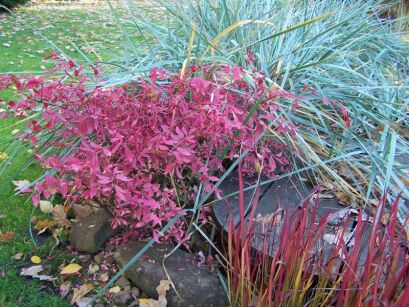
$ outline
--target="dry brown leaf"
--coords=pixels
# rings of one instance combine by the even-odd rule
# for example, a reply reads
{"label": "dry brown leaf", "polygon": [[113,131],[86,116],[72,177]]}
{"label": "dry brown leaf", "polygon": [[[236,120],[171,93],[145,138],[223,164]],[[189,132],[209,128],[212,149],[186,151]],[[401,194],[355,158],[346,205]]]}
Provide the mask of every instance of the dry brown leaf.
{"label": "dry brown leaf", "polygon": [[62,228],[57,228],[59,229],[55,229],[52,231],[52,235],[56,242],[56,246],[58,246],[60,242],[60,240],[61,232]]}
{"label": "dry brown leaf", "polygon": [[70,222],[67,218],[65,210],[63,205],[56,205],[53,210],[52,214],[55,222],[58,226],[66,228],[70,228],[71,227],[71,223]]}
{"label": "dry brown leaf", "polygon": [[258,214],[254,221],[257,223],[259,223],[265,225],[274,226],[279,225],[283,223],[281,214],[274,213],[270,213],[263,216],[259,215]]}
{"label": "dry brown leaf", "polygon": [[93,285],[88,283],[85,283],[79,288],[74,289],[73,292],[73,297],[71,301],[71,304],[74,304],[80,301],[80,299],[88,293],[93,289]]}
{"label": "dry brown leaf", "polygon": [[68,294],[71,288],[71,282],[67,281],[65,282],[64,283],[60,285],[59,289],[60,297],[65,298]]}
{"label": "dry brown leaf", "polygon": [[23,258],[24,254],[25,253],[20,252],[15,255],[13,257],[14,260],[21,260]]}
{"label": "dry brown leaf", "polygon": [[47,275],[39,275],[38,273],[42,271],[43,269],[42,265],[36,265],[22,270],[20,274],[22,276],[29,276],[33,278],[36,278],[42,281],[53,281],[57,279]]}
{"label": "dry brown leaf", "polygon": [[336,191],[335,194],[336,197],[341,204],[349,206],[352,205],[352,201],[351,196],[346,193],[343,191]]}
{"label": "dry brown leaf", "polygon": [[92,263],[89,265],[88,272],[86,273],[90,274],[94,274],[99,271],[100,268],[98,264],[94,263]]}
{"label": "dry brown leaf", "polygon": [[54,222],[47,219],[46,220],[42,220],[38,221],[34,227],[34,230],[38,231],[40,234],[44,232],[44,231],[53,227],[54,223]]}
{"label": "dry brown leaf", "polygon": [[104,282],[108,281],[109,277],[107,273],[103,273],[99,275],[98,280],[102,282]]}
{"label": "dry brown leaf", "polygon": [[167,305],[166,292],[170,289],[171,281],[169,280],[161,280],[159,285],[156,289],[156,290],[158,294],[159,295],[158,300],[153,299],[149,299],[139,300],[139,305],[142,307],[166,307]]}
{"label": "dry brown leaf", "polygon": [[338,169],[338,174],[343,177],[347,179],[355,177],[355,173],[352,171],[350,167],[345,165],[346,164],[341,164]]}
{"label": "dry brown leaf", "polygon": [[326,181],[323,181],[321,184],[321,185],[323,188],[324,189],[330,191],[334,190],[335,186],[330,182]]}
{"label": "dry brown leaf", "polygon": [[0,233],[0,243],[6,243],[12,241],[15,237],[15,233],[12,231],[8,231],[4,233]]}

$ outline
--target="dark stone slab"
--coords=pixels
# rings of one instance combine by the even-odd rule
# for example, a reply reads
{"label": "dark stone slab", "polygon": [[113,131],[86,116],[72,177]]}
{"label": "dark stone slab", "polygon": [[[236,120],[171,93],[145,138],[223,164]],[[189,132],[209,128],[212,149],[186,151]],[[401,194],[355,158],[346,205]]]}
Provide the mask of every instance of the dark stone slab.
{"label": "dark stone slab", "polygon": [[[172,251],[173,246],[164,244],[154,244],[151,248],[126,271],[126,275],[139,289],[148,294],[149,297],[158,298],[156,288],[160,283],[160,281],[168,279],[166,272],[172,281],[180,297],[171,286],[166,296],[169,306],[220,307],[228,306],[228,299],[217,275],[210,272],[210,270],[203,266],[199,266],[197,260],[193,254],[177,250],[164,261],[165,270],[162,265],[165,256]],[[146,245],[146,242],[140,241],[132,241],[127,244],[119,248],[115,254],[115,259],[118,265],[122,267]]]}
{"label": "dark stone slab", "polygon": [[[289,178],[278,179],[270,185],[261,186],[261,190],[260,195],[257,201],[250,202],[251,197],[256,194],[254,189],[244,192],[244,201],[246,208],[246,216],[249,217],[252,208],[255,204],[257,207],[254,217],[258,215],[263,216],[273,213],[280,208],[289,210],[290,212],[302,204],[305,199],[312,193],[313,187],[307,182],[299,179],[297,175]],[[213,207],[213,212],[218,222],[226,232],[229,226],[229,217],[234,216],[235,225],[238,225],[240,219],[239,214],[240,205],[238,194],[227,199],[215,203]],[[318,202],[318,215],[323,216],[345,208],[345,206],[340,205],[336,198],[320,199]],[[227,178],[220,186],[223,195],[227,195],[239,190],[239,185],[237,177],[233,174]],[[254,182],[254,179],[246,180],[246,186],[251,186],[250,182]]]}
{"label": "dark stone slab", "polygon": [[[254,192],[254,189],[245,193],[245,206],[250,207],[245,218],[245,225],[249,223],[251,215],[251,208],[256,205],[255,212],[253,216],[253,230],[254,235],[253,242],[253,248],[260,251],[264,249],[265,240],[268,240],[269,247],[268,250],[272,255],[278,247],[281,231],[282,224],[280,222],[275,226],[268,226],[255,222],[254,220],[260,217],[264,217],[278,211],[286,212],[287,216],[294,214],[303,206],[309,206],[310,216],[315,204],[314,199],[308,203],[304,202],[311,194],[314,190],[312,185],[298,176],[291,176],[293,177],[279,179],[268,185],[262,188],[258,201],[250,204],[249,200]],[[228,202],[222,200],[216,203],[213,207],[213,212],[217,222],[223,229],[227,233],[229,226],[229,219],[233,215],[236,227],[240,221],[239,212],[239,199],[237,195],[228,199]],[[315,221],[316,223],[322,218],[340,211],[347,207],[339,204],[338,199],[334,198],[322,198],[318,199]],[[335,245],[328,242],[322,238],[316,238],[317,243],[314,249],[319,257],[323,257],[324,261],[328,261],[332,254],[333,249]],[[237,176],[233,175],[220,185],[223,195],[227,195],[233,192],[238,191],[239,187]],[[348,225],[332,225],[328,224],[325,228],[325,234],[335,234],[339,226],[347,226],[348,230],[352,230],[353,218]],[[362,251],[360,261],[363,263],[366,256],[365,251],[366,244],[361,247]],[[365,231],[363,235],[369,237],[370,231]],[[365,224],[365,227],[370,230],[369,224]],[[366,243],[366,240],[361,240]]]}

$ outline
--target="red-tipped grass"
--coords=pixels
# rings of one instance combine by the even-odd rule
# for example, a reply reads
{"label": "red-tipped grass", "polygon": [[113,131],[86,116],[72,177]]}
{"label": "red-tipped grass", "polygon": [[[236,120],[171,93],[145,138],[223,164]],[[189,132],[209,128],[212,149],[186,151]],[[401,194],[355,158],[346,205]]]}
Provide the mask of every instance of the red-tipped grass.
{"label": "red-tipped grass", "polygon": [[[249,219],[245,220],[243,211],[245,207],[243,194],[239,193],[240,208],[240,224],[235,226],[233,217],[229,219],[227,272],[231,306],[324,306],[377,306],[382,305],[407,306],[409,302],[409,261],[407,248],[404,244],[404,227],[397,226],[397,200],[392,206],[388,221],[383,225],[380,219],[369,222],[365,221],[362,210],[354,222],[355,245],[344,239],[344,235],[349,231],[348,221],[341,225],[342,233],[338,241],[323,250],[323,235],[328,231],[326,227],[327,217],[317,217],[318,202],[311,206],[311,199],[307,199],[300,207],[292,211],[285,209],[281,221],[279,211],[271,218],[268,225],[259,225],[254,222],[254,209]],[[378,217],[384,213],[385,199],[378,206]],[[239,182],[243,180],[239,174]]]}

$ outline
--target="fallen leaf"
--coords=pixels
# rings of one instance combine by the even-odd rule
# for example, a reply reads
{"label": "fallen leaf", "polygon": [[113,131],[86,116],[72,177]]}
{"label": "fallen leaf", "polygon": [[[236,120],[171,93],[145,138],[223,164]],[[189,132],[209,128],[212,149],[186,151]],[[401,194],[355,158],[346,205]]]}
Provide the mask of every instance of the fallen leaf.
{"label": "fallen leaf", "polygon": [[65,298],[68,294],[71,288],[71,282],[67,281],[65,282],[64,283],[60,285],[59,289],[60,297]]}
{"label": "fallen leaf", "polygon": [[0,233],[0,243],[6,243],[12,241],[15,237],[15,233],[12,231],[8,231],[4,233]]}
{"label": "fallen leaf", "polygon": [[42,271],[43,269],[42,265],[37,265],[28,268],[22,269],[21,273],[19,274],[22,276],[29,276],[33,278],[36,278],[42,281],[53,281],[57,279],[47,275],[39,275],[38,273]]}
{"label": "fallen leaf", "polygon": [[336,190],[335,195],[339,202],[340,203],[344,205],[350,206],[352,204],[352,200],[350,196],[346,193],[342,191],[337,191]]}
{"label": "fallen leaf", "polygon": [[67,218],[65,210],[63,205],[56,205],[53,210],[52,213],[54,220],[60,227],[69,228],[71,227],[71,223],[70,222]]}
{"label": "fallen leaf", "polygon": [[336,226],[345,221],[345,220],[349,215],[353,214],[358,215],[359,213],[356,209],[350,208],[344,208],[328,215],[327,219],[327,223],[332,226]]}
{"label": "fallen leaf", "polygon": [[41,258],[39,256],[33,255],[35,256],[32,256],[30,260],[31,260],[32,263],[37,264],[41,263]]}
{"label": "fallen leaf", "polygon": [[330,191],[331,191],[335,188],[334,186],[331,182],[323,181],[321,184],[324,189]]}
{"label": "fallen leaf", "polygon": [[103,273],[99,275],[98,280],[102,282],[104,282],[108,281],[109,277],[107,273]]}
{"label": "fallen leaf", "polygon": [[43,269],[42,265],[35,265],[37,266],[32,266],[28,268],[23,268],[21,271],[20,275],[23,276],[32,276],[39,275],[37,274],[43,270]]}
{"label": "fallen leaf", "polygon": [[53,281],[57,279],[57,278],[52,277],[47,275],[36,275],[34,276],[33,277],[33,278],[37,278],[41,280],[42,281]]}
{"label": "fallen leaf", "polygon": [[47,220],[42,220],[37,222],[34,228],[35,230],[39,232],[39,234],[43,233],[44,232],[48,229],[50,229],[54,224],[54,222],[46,219]]}
{"label": "fallen leaf", "polygon": [[337,244],[340,238],[340,236],[333,234],[324,234],[323,239],[330,244]]}
{"label": "fallen leaf", "polygon": [[44,200],[40,200],[40,209],[42,212],[47,214],[52,213],[53,209],[53,206],[51,202],[49,201]]}
{"label": "fallen leaf", "polygon": [[108,290],[110,294],[111,293],[117,293],[121,291],[121,288],[119,286],[115,286],[113,287]]}
{"label": "fallen leaf", "polygon": [[88,274],[92,274],[96,273],[100,269],[99,265],[95,263],[91,263],[89,266],[88,270]]}
{"label": "fallen leaf", "polygon": [[262,217],[259,213],[257,216],[255,220],[256,223],[259,223],[265,225],[274,226],[279,225],[283,223],[281,214],[274,213],[270,213],[263,216]]}
{"label": "fallen leaf", "polygon": [[63,228],[58,228],[60,229],[55,229],[52,231],[52,235],[56,242],[55,246],[58,246],[60,242],[61,229]]}
{"label": "fallen leaf", "polygon": [[[342,229],[338,229],[336,233],[334,234],[325,234],[323,235],[323,239],[330,244],[337,244],[339,241],[342,235],[343,231]],[[350,240],[349,236],[351,236],[351,233],[344,232],[344,240],[348,241]]]}
{"label": "fallen leaf", "polygon": [[159,285],[156,289],[156,290],[158,294],[159,295],[158,300],[152,299],[139,299],[139,306],[144,307],[166,307],[167,305],[166,292],[170,289],[171,281],[169,280],[161,280]]}
{"label": "fallen leaf", "polygon": [[14,260],[21,260],[23,258],[24,254],[25,253],[20,252],[15,255],[13,257]]}
{"label": "fallen leaf", "polygon": [[85,283],[79,288],[74,289],[73,292],[73,297],[71,301],[71,305],[72,304],[79,302],[81,298],[91,291],[93,289],[93,285],[88,283]]}
{"label": "fallen leaf", "polygon": [[79,266],[81,265],[74,263],[72,263],[64,267],[60,273],[61,274],[73,274],[81,270],[82,266]]}
{"label": "fallen leaf", "polygon": [[8,154],[5,152],[0,152],[0,160],[6,160],[8,158]]}
{"label": "fallen leaf", "polygon": [[89,303],[92,299],[92,297],[83,297],[76,302],[77,306],[80,307],[85,307],[89,305]]}

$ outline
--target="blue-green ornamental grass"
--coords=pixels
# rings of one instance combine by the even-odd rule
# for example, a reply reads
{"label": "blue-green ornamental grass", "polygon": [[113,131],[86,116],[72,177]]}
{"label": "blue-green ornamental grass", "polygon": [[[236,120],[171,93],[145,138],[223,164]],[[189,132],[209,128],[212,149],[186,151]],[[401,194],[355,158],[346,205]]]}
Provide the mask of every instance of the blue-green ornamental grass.
{"label": "blue-green ornamental grass", "polygon": [[[373,199],[378,199],[389,188],[390,202],[401,190],[409,198],[409,192],[402,179],[408,166],[399,164],[395,157],[408,154],[408,143],[405,135],[408,122],[406,111],[408,104],[408,64],[409,46],[402,39],[405,34],[396,30],[394,21],[380,18],[378,13],[386,9],[380,1],[250,1],[244,0],[224,1],[167,1],[157,0],[148,8],[136,4],[132,1],[124,1],[125,14],[113,9],[122,28],[125,56],[118,60],[116,68],[110,71],[106,84],[120,84],[146,72],[152,65],[176,69],[194,63],[222,62],[240,65],[250,70],[257,69],[268,75],[273,86],[295,91],[307,86],[305,96],[310,98],[300,103],[299,111],[282,114],[285,118],[300,128],[295,138],[288,137],[287,141],[299,148],[293,156],[300,156],[303,165],[320,164],[314,170],[323,178],[330,178],[340,190],[352,195],[352,203],[367,205]],[[129,42],[127,27],[134,25],[134,31],[139,31],[144,40],[137,46]],[[402,222],[408,209],[402,200],[399,209],[399,215]],[[350,127],[336,109],[342,106],[350,119]],[[339,171],[341,164],[352,170],[346,176]],[[311,91],[322,97],[321,101],[310,95]],[[335,162],[327,164],[322,161],[333,158]],[[248,61],[250,51],[256,61]],[[350,153],[355,151],[361,152],[351,157]]]}

